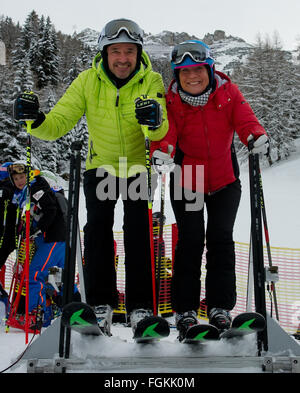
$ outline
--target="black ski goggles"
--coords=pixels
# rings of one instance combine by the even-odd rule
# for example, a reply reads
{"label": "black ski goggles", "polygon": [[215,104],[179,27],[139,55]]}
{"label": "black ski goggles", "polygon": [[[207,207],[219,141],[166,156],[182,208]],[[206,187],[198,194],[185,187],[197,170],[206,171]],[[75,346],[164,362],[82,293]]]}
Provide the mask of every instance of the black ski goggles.
{"label": "black ski goggles", "polygon": [[25,164],[10,164],[12,165],[8,166],[8,173],[12,175],[13,174],[19,174],[26,173],[26,168],[27,168]]}
{"label": "black ski goggles", "polygon": [[200,62],[198,63],[205,62],[208,58],[212,59],[210,52],[210,50],[206,48],[202,45],[197,43],[191,43],[185,43],[176,45],[173,50],[171,54],[171,59],[174,64],[180,64],[187,55],[191,57],[195,62]]}
{"label": "black ski goggles", "polygon": [[115,38],[118,37],[121,32],[124,31],[127,33],[130,38],[136,41],[140,41],[143,42],[143,32],[141,28],[134,22],[129,20],[119,19],[121,20],[114,20],[108,23],[107,24],[104,29],[104,36],[108,39],[110,40]]}

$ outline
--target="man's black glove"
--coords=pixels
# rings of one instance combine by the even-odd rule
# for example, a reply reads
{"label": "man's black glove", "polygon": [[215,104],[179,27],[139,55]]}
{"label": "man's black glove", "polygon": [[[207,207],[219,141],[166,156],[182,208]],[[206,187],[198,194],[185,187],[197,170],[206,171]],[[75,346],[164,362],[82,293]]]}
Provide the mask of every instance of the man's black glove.
{"label": "man's black glove", "polygon": [[18,96],[14,102],[14,118],[20,122],[21,124],[25,124],[25,121],[33,120],[32,128],[37,128],[45,119],[44,113],[40,112],[39,107],[39,103],[38,96],[31,92],[24,92]]}
{"label": "man's black glove", "polygon": [[150,130],[154,130],[159,127],[162,123],[162,108],[160,104],[156,101],[152,99],[143,96],[135,99],[135,111],[137,120],[139,124],[143,125],[148,126]]}

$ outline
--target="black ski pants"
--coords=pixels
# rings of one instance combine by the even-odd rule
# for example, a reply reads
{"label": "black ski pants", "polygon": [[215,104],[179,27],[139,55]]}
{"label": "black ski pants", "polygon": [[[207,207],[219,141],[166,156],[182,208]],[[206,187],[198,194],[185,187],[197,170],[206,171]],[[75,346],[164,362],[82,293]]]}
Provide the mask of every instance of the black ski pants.
{"label": "black ski pants", "polygon": [[[125,258],[125,299],[127,314],[137,308],[153,309],[152,282],[150,252],[150,243],[147,199],[131,200],[128,190],[133,181],[137,180],[138,175],[127,179],[116,178],[106,172],[100,177],[96,176],[96,170],[89,170],[84,173],[84,191],[86,200],[87,222],[84,228],[84,274],[87,303],[93,306],[98,305],[108,304],[115,308],[118,304],[118,295],[116,281],[116,273],[114,261],[114,242],[113,231],[115,206],[119,197],[123,199],[124,214],[123,223]],[[115,185],[115,195],[111,195],[103,200],[99,200],[99,183],[104,180]],[[146,185],[146,177],[143,173],[144,179]]]}
{"label": "black ski pants", "polygon": [[219,307],[230,311],[235,306],[236,298],[235,253],[233,237],[233,229],[240,200],[241,192],[241,186],[238,180],[212,195],[204,195],[204,202],[207,212],[207,226],[205,231],[205,224],[204,207],[195,211],[186,210],[187,201],[184,195],[180,200],[174,198],[174,182],[171,176],[170,193],[171,201],[178,227],[178,240],[175,253],[174,268],[172,280],[172,304],[173,310],[180,313],[190,310],[197,311],[200,305],[200,293],[201,283],[200,278],[202,257],[205,245],[207,249],[206,258],[206,300],[208,311],[214,307]]}

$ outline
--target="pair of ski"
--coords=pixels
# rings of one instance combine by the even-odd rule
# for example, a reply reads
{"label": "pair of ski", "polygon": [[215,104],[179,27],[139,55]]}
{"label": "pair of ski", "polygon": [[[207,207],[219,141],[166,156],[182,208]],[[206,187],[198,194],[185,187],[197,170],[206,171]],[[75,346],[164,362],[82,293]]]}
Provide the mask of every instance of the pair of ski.
{"label": "pair of ski", "polygon": [[[73,302],[64,306],[62,313],[62,321],[63,325],[84,335],[101,336],[106,335],[98,325],[96,316],[92,307],[85,303],[79,302]],[[145,342],[154,341],[169,335],[170,331],[168,322],[163,318],[155,316],[145,318],[138,323],[135,332],[134,338],[136,342]]]}
{"label": "pair of ski", "polygon": [[182,342],[185,343],[202,343],[212,341],[216,341],[222,339],[227,339],[240,338],[250,334],[254,334],[264,330],[266,326],[266,322],[264,317],[260,314],[255,312],[243,312],[245,313],[238,314],[233,320],[230,328],[222,332],[221,332],[214,326],[210,324],[200,324],[191,326],[187,331],[186,335]]}
{"label": "pair of ski", "polygon": [[[264,317],[261,314],[249,312],[245,312],[238,315],[233,319],[231,328],[222,333],[214,326],[209,324],[200,324],[191,326],[188,330],[185,339],[181,342],[186,343],[201,343],[213,340],[228,339],[236,337],[240,337],[258,332],[264,330],[266,325]],[[63,309],[62,316],[62,322],[65,326],[74,330],[84,335],[89,335],[100,336],[104,334],[98,325],[95,313],[91,307],[85,303],[77,302],[68,303]],[[136,342],[141,343],[154,342],[168,336],[170,332],[169,324],[165,319],[158,316],[146,317],[138,323],[133,337]]]}

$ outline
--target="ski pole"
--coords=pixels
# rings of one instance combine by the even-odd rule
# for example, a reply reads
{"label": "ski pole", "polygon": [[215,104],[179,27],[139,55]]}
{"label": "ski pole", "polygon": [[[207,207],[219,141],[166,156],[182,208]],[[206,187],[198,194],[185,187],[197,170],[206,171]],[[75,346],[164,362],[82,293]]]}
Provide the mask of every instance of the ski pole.
{"label": "ski pole", "polygon": [[151,263],[152,281],[153,303],[153,312],[156,317],[157,314],[157,309],[156,286],[155,262],[154,254],[154,250],[153,229],[152,206],[153,205],[152,200],[151,172],[150,148],[150,144],[149,133],[148,127],[142,125],[142,130],[144,135],[145,141],[145,153],[146,159],[147,181],[148,205],[149,232],[150,242],[150,251]]}
{"label": "ski pole", "polygon": [[[79,198],[80,185],[81,153],[82,144],[80,141],[76,141],[71,144],[70,172],[69,181],[68,204],[66,238],[65,261],[64,265],[63,286],[63,294],[62,305],[64,306],[72,301],[74,290],[74,282],[76,266],[77,242],[79,241],[78,236],[78,220]],[[70,328],[65,328],[61,321],[60,326],[59,349],[59,357],[69,358],[70,352],[70,348],[71,332]]]}
{"label": "ski pole", "polygon": [[[259,181],[260,189],[261,203],[262,215],[263,219],[264,229],[266,244],[268,256],[269,266],[271,268],[273,267],[272,260],[270,243],[268,225],[267,220],[265,203],[263,189],[261,171],[259,173]],[[277,320],[279,321],[279,314],[277,298],[276,292],[275,283],[274,281],[271,281],[271,292],[273,293],[274,301],[275,312]]]}
{"label": "ski pole", "polygon": [[25,343],[28,344],[29,320],[29,269],[30,247],[30,203],[31,205],[30,196],[30,185],[31,163],[31,127],[34,120],[26,120],[27,132],[27,149],[26,153],[27,161],[27,166],[26,168],[27,172],[26,177],[27,175],[26,203],[26,211],[25,215],[26,221],[26,249],[25,270],[25,285],[26,289],[25,308]]}
{"label": "ski pole", "polygon": [[[263,245],[262,228],[261,205],[259,175],[259,158],[258,154],[253,154],[251,151],[253,147],[253,141],[249,141],[249,172],[250,194],[251,220],[251,246],[253,261],[254,284],[255,306],[256,312],[262,314],[266,321],[266,310],[265,287],[265,273],[264,264]],[[265,330],[257,333],[257,343],[259,356],[261,356],[262,346],[266,352],[268,349],[268,340],[267,327]]]}
{"label": "ski pole", "polygon": [[[157,264],[157,276],[156,280],[157,294],[157,306],[159,309],[159,297],[160,293],[161,275],[161,270],[163,250],[164,243],[163,240],[163,230],[164,220],[165,198],[166,174],[161,172],[159,173],[160,193],[160,211],[159,228],[158,241]],[[174,146],[168,144],[168,142],[161,142],[160,147],[161,151],[171,154]]]}
{"label": "ski pole", "polygon": [[252,236],[250,235],[249,253],[248,266],[248,272],[247,287],[246,306],[246,311],[251,313],[252,309],[252,299],[254,290],[254,286],[253,279],[254,281],[253,266],[253,259],[252,240]]}
{"label": "ski pole", "polygon": [[[31,166],[31,129],[33,122],[37,119],[38,113],[31,113],[27,114],[22,114],[21,119],[18,115],[18,119],[22,125],[26,125],[27,134],[26,153],[26,161],[27,165],[26,170],[26,183],[27,187],[26,192],[25,208],[26,230],[26,256],[24,265],[25,275],[25,287],[26,291],[25,306],[25,340],[26,344],[28,343],[29,321],[29,270],[30,248],[30,203],[31,205],[30,196],[30,188]],[[38,100],[32,91],[25,91],[23,96],[19,99],[21,100],[35,102],[38,108]]]}
{"label": "ski pole", "polygon": [[163,222],[164,214],[165,192],[165,190],[166,174],[162,173],[159,174],[160,184],[160,209],[159,228],[158,239],[157,260],[157,266],[156,285],[157,297],[156,295],[157,301],[157,310],[159,310],[160,285],[161,279],[161,267],[162,263],[163,245],[163,227],[164,223]]}
{"label": "ski pole", "polygon": [[5,234],[6,228],[7,211],[9,202],[9,199],[5,199],[7,200],[4,200],[4,207],[3,220],[3,224],[2,235],[0,241],[0,248],[1,250],[2,246]]}

